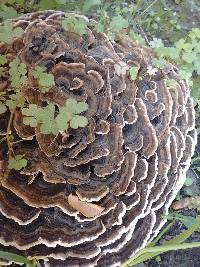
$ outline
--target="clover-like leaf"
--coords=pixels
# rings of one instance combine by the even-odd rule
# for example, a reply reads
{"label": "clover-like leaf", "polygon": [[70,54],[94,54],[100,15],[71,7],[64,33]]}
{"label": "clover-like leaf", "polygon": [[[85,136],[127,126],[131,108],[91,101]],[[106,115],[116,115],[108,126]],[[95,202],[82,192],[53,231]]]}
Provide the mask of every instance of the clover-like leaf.
{"label": "clover-like leaf", "polygon": [[14,28],[14,25],[12,21],[8,20],[6,21],[5,21],[3,25],[0,25],[0,42],[5,42],[3,43],[11,44],[13,40],[13,39],[21,37],[21,36],[24,32],[22,28],[18,27]]}
{"label": "clover-like leaf", "polygon": [[83,6],[82,5],[82,10],[85,14],[87,12],[93,7],[101,4],[101,1],[99,0],[85,0]]}
{"label": "clover-like leaf", "polygon": [[129,69],[129,73],[131,80],[136,80],[138,73],[139,67],[134,66]]}
{"label": "clover-like leaf", "polygon": [[24,157],[24,155],[17,155],[14,157],[9,159],[9,161],[8,168],[11,169],[20,170],[25,167],[26,167],[28,162],[27,161]]}
{"label": "clover-like leaf", "polygon": [[0,4],[0,17],[2,20],[11,19],[17,17],[18,15],[17,11],[13,8],[13,7],[5,5],[6,4]]}
{"label": "clover-like leaf", "polygon": [[9,99],[7,101],[6,99],[6,104],[9,108],[11,110],[15,109],[17,107],[23,108],[26,100],[23,95],[19,92],[15,93],[17,94],[13,94],[9,95]]}
{"label": "clover-like leaf", "polygon": [[6,112],[7,110],[7,109],[6,105],[2,102],[0,102],[0,114],[2,114]]}
{"label": "clover-like leaf", "polygon": [[73,117],[74,116],[70,113],[64,110],[65,111],[61,111],[57,116],[56,119],[56,123],[59,130],[59,131],[63,131],[68,129],[69,125],[69,122]]}
{"label": "clover-like leaf", "polygon": [[41,91],[46,92],[48,92],[51,87],[55,85],[54,76],[51,74],[46,72],[46,68],[44,67],[37,66],[32,70],[32,74],[35,79],[38,79],[38,82],[41,89]]}
{"label": "clover-like leaf", "polygon": [[150,41],[150,46],[153,48],[164,47],[164,45],[161,39],[155,38],[154,37],[152,41]]}
{"label": "clover-like leaf", "polygon": [[5,55],[1,55],[0,53],[0,65],[3,65],[7,63],[7,59]]}
{"label": "clover-like leaf", "polygon": [[64,20],[62,21],[62,25],[63,29],[70,32],[74,32],[82,36],[83,35],[86,33],[87,25],[88,22],[82,19],[78,19],[72,14],[66,14],[66,16]]}
{"label": "clover-like leaf", "polygon": [[164,67],[165,67],[167,62],[166,61],[165,59],[161,58],[159,59],[153,58],[151,62],[152,62],[152,65],[160,69],[164,69]]}
{"label": "clover-like leaf", "polygon": [[10,68],[9,71],[11,83],[11,86],[17,88],[15,87],[19,87],[24,84],[26,84],[25,83],[27,79],[26,72],[27,74],[27,69],[25,64],[20,62],[19,58],[17,57],[9,64]]}
{"label": "clover-like leaf", "polygon": [[70,122],[70,126],[71,128],[76,129],[79,127],[86,127],[88,123],[88,119],[86,117],[78,115],[75,115]]}
{"label": "clover-like leaf", "polygon": [[38,123],[36,119],[37,118],[31,117],[26,117],[24,118],[23,119],[23,123],[26,125],[28,125],[32,127],[37,127]]}
{"label": "clover-like leaf", "polygon": [[115,30],[121,30],[127,28],[128,28],[129,24],[128,20],[124,18],[120,15],[116,15],[118,16],[115,16],[112,18],[110,23],[110,27]]}
{"label": "clover-like leaf", "polygon": [[22,114],[26,116],[30,116],[37,117],[39,113],[41,110],[38,110],[39,107],[35,104],[29,104],[28,108],[23,108],[22,110]]}

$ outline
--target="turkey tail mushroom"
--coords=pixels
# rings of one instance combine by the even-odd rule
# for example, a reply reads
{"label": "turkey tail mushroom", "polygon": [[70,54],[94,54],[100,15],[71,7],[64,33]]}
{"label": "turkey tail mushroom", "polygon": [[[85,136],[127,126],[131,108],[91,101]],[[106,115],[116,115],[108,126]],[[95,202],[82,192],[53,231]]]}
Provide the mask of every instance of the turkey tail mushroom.
{"label": "turkey tail mushroom", "polygon": [[[102,267],[119,265],[146,245],[159,230],[163,224],[160,214],[168,212],[169,206],[183,184],[190,159],[194,151],[196,136],[194,125],[194,110],[192,101],[189,96],[189,88],[185,81],[179,81],[171,63],[163,73],[159,71],[149,79],[147,69],[153,53],[150,48],[142,48],[127,42],[110,41],[105,34],[96,32],[89,24],[83,36],[64,30],[62,24],[65,14],[59,11],[46,11],[25,15],[14,20],[15,25],[24,29],[23,36],[15,40],[8,53],[19,57],[21,61],[26,64],[28,72],[28,84],[20,90],[27,103],[43,106],[52,103],[57,106],[62,105],[71,97],[78,101],[85,101],[88,105],[88,110],[84,113],[88,120],[88,124],[85,128],[71,129],[59,133],[55,136],[51,134],[43,135],[38,128],[24,125],[21,110],[17,108],[11,127],[20,142],[15,145],[15,153],[27,155],[28,164],[22,171],[6,170],[6,176],[0,181],[0,249],[38,259],[43,265],[52,267],[95,266]],[[38,92],[33,89],[37,84],[30,71],[37,66],[45,67],[48,73],[54,76],[55,83],[48,92]],[[3,140],[0,145],[0,174],[2,179],[2,167],[6,157],[6,145]],[[0,115],[0,131],[5,133],[9,116],[8,112]],[[136,81],[132,81],[127,71],[133,66],[137,66],[139,70]],[[168,88],[165,81],[169,77],[177,81],[176,88]],[[10,88],[6,77],[0,85],[0,91]],[[78,19],[89,20],[82,16],[74,15]]]}

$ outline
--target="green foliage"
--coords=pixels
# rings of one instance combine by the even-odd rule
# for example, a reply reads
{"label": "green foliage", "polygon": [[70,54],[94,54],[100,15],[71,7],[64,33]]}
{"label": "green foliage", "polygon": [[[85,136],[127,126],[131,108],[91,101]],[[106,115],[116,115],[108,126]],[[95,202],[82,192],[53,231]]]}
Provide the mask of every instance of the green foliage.
{"label": "green foliage", "polygon": [[38,82],[42,92],[48,92],[51,87],[55,85],[54,77],[53,75],[46,72],[46,68],[44,67],[36,66],[35,69],[32,70],[32,74],[35,79],[38,79]]}
{"label": "green foliage", "polygon": [[8,168],[11,169],[20,170],[25,167],[27,166],[27,161],[24,157],[24,155],[15,155],[14,157],[9,159],[9,161]]}
{"label": "green foliage", "polygon": [[22,28],[18,27],[14,28],[13,22],[9,20],[6,20],[3,25],[0,25],[0,42],[3,42],[9,44],[13,41],[13,39],[21,37],[24,32]]}
{"label": "green foliage", "polygon": [[153,48],[159,48],[164,46],[163,41],[160,39],[158,39],[154,37],[152,41],[150,42],[150,46]]}
{"label": "green foliage", "polygon": [[165,241],[160,245],[156,245],[159,240],[169,228],[169,226],[163,229],[159,235],[159,238],[157,238],[148,245],[143,249],[138,252],[132,257],[123,264],[122,267],[126,267],[133,266],[148,260],[154,258],[163,253],[166,252],[173,250],[185,249],[197,247],[200,247],[200,242],[183,243],[184,241],[190,237],[193,233],[199,229],[200,225],[200,216],[198,216],[195,220],[194,222],[189,228],[173,238],[169,241]]}
{"label": "green foliage", "polygon": [[186,186],[190,186],[194,183],[194,179],[191,177],[187,177],[184,184]]}
{"label": "green foliage", "polygon": [[3,65],[7,63],[7,59],[5,55],[1,55],[0,53],[0,65]]}
{"label": "green foliage", "polygon": [[166,61],[166,60],[162,58],[158,59],[154,58],[152,60],[152,65],[160,69],[164,69],[164,67],[165,67],[167,62]]}
{"label": "green foliage", "polygon": [[120,15],[116,15],[118,16],[115,16],[111,19],[110,24],[111,29],[116,30],[121,30],[127,28],[128,28],[129,24],[128,20],[124,18]]}
{"label": "green foliage", "polygon": [[87,25],[87,21],[86,21],[83,19],[78,19],[72,14],[66,14],[66,16],[64,20],[62,21],[62,25],[63,29],[67,31],[76,33],[82,36],[83,35],[86,33]]}
{"label": "green foliage", "polygon": [[20,62],[19,58],[15,58],[9,65],[10,67],[9,71],[11,83],[11,86],[15,88],[22,86],[26,82],[27,78],[26,73],[27,75],[27,69],[25,64]]}
{"label": "green foliage", "polygon": [[84,127],[87,126],[88,122],[87,118],[83,116],[77,115],[76,115],[71,119],[70,123],[70,127],[74,129],[76,129],[80,127]]}
{"label": "green foliage", "polygon": [[139,68],[134,66],[129,69],[129,73],[131,80],[136,80],[138,73]]}
{"label": "green foliage", "polygon": [[85,13],[86,13],[94,7],[100,5],[101,3],[101,1],[99,0],[85,0],[82,7],[82,11]]}
{"label": "green foliage", "polygon": [[4,20],[9,19],[11,19],[17,17],[18,15],[17,11],[13,8],[13,7],[2,4],[0,4],[0,19]]}
{"label": "green foliage", "polygon": [[10,110],[14,110],[17,107],[23,108],[25,104],[26,99],[23,97],[20,91],[19,91],[14,94],[9,95],[9,99],[6,100],[6,104],[7,106]]}
{"label": "green foliage", "polygon": [[21,264],[26,264],[26,267],[36,267],[37,264],[35,260],[28,260],[28,259],[24,257],[13,253],[2,251],[0,251],[0,259],[1,259],[5,260],[10,261]]}
{"label": "green foliage", "polygon": [[166,86],[169,87],[173,87],[171,88],[176,87],[177,83],[177,81],[173,79],[169,79],[167,80],[166,81]]}
{"label": "green foliage", "polygon": [[163,215],[162,218],[169,220],[178,220],[182,222],[185,226],[186,228],[190,228],[195,222],[197,220],[193,217],[188,215],[187,216],[176,212],[171,212],[173,213],[169,213],[168,215]]}
{"label": "green foliage", "polygon": [[7,109],[6,105],[2,102],[0,100],[0,114],[2,114],[6,112],[7,110]]}
{"label": "green foliage", "polygon": [[88,123],[88,119],[83,116],[79,114],[87,110],[89,106],[83,102],[78,102],[74,99],[68,99],[63,107],[59,107],[59,112],[56,113],[56,106],[51,103],[45,107],[39,107],[35,104],[31,104],[26,108],[22,108],[22,113],[25,117],[23,119],[23,123],[32,127],[36,127],[40,125],[40,129],[41,133],[46,134],[52,134],[56,135],[61,131],[67,130],[70,127],[76,129],[79,127],[85,127]]}

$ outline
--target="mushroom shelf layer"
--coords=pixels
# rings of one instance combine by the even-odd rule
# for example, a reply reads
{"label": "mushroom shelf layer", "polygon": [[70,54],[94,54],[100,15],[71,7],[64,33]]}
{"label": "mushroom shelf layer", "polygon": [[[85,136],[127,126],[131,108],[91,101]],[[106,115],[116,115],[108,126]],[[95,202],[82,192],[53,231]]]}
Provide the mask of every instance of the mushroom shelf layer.
{"label": "mushroom shelf layer", "polygon": [[[25,154],[28,164],[21,172],[13,170],[6,172],[6,179],[1,179],[0,192],[0,250],[8,251],[38,259],[46,266],[60,267],[87,266],[118,266],[132,255],[145,246],[158,232],[164,223],[160,215],[166,214],[171,203],[184,182],[196,140],[196,134],[194,126],[194,108],[189,95],[190,91],[186,81],[178,79],[177,70],[171,63],[167,64],[163,70],[157,70],[152,76],[148,69],[154,56],[152,49],[139,47],[128,41],[122,40],[111,42],[105,34],[95,32],[92,26],[88,26],[86,34],[82,36],[63,30],[62,24],[65,14],[59,11],[47,11],[25,15],[15,20],[15,27],[21,27],[24,31],[22,37],[15,39],[9,47],[0,42],[0,53],[9,55],[10,60],[17,56],[28,67],[28,84],[20,89],[27,102],[41,106],[48,103],[61,106],[70,98],[87,102],[89,108],[84,114],[89,122],[87,127],[60,132],[57,136],[41,134],[38,128],[23,125],[21,109],[16,110],[13,123],[13,131],[22,141],[14,147],[17,154]],[[38,84],[32,75],[32,69],[37,66],[46,67],[48,72],[54,75],[55,84],[46,94],[34,89]],[[0,117],[0,131],[6,131],[9,116],[8,112]],[[1,79],[0,91],[7,90],[10,82],[6,74]],[[0,145],[0,161],[7,157],[6,145],[3,141]],[[136,80],[131,80],[129,73],[130,67],[137,67],[138,73]],[[169,78],[177,81],[175,88],[168,88],[165,83]],[[77,19],[87,20],[84,16],[75,15]]]}

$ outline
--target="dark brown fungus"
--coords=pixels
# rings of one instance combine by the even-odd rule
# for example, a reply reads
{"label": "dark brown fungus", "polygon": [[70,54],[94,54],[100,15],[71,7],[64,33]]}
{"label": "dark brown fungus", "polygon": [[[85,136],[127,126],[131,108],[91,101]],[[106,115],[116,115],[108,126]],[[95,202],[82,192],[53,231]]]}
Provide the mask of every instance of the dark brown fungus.
{"label": "dark brown fungus", "polygon": [[[48,11],[29,14],[15,20],[15,25],[23,28],[25,32],[21,38],[15,39],[8,52],[9,61],[18,55],[21,61],[28,66],[28,84],[21,89],[23,95],[29,103],[34,103],[40,106],[50,103],[62,106],[69,97],[88,102],[88,110],[84,113],[89,122],[87,127],[60,132],[57,136],[40,134],[39,129],[23,125],[21,111],[17,107],[12,125],[14,134],[20,142],[14,146],[16,153],[26,155],[29,164],[21,171],[6,171],[6,145],[2,141],[0,149],[0,176],[5,171],[7,179],[1,179],[0,194],[0,249],[35,258],[46,266],[58,267],[89,266],[107,267],[117,266],[143,247],[157,234],[163,223],[160,215],[167,212],[172,201],[184,182],[185,176],[196,142],[196,133],[194,129],[194,110],[187,83],[178,79],[173,67],[170,63],[163,71],[159,71],[154,75],[149,77],[147,70],[153,54],[150,48],[141,48],[125,40],[111,42],[105,34],[96,32],[89,25],[85,35],[81,36],[75,33],[63,31],[62,24],[65,14],[59,11]],[[46,94],[34,89],[37,85],[37,81],[30,72],[37,66],[45,66],[48,72],[54,75],[55,85]],[[0,116],[0,132],[5,134],[9,116],[8,112]],[[127,71],[133,66],[139,66],[139,77],[132,82]],[[0,77],[0,91],[9,89],[8,76],[6,72],[4,77]],[[166,85],[166,79],[176,79],[177,87],[169,89]],[[6,46],[0,42],[0,53],[6,53]]]}

